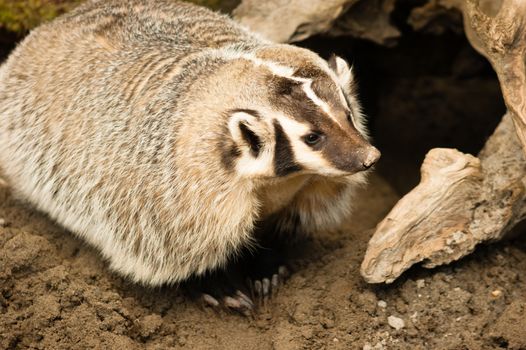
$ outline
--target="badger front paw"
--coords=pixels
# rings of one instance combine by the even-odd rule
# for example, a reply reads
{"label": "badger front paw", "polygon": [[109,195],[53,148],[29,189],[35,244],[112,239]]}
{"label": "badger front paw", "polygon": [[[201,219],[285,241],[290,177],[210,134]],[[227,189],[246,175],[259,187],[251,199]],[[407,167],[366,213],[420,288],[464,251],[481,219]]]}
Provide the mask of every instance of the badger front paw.
{"label": "badger front paw", "polygon": [[247,288],[245,287],[242,279],[238,273],[230,268],[213,271],[198,277],[193,277],[184,284],[185,289],[193,299],[198,300],[205,306],[237,312],[245,316],[251,316],[255,311],[256,307],[253,301],[247,294]]}
{"label": "badger front paw", "polygon": [[289,269],[286,265],[282,255],[271,249],[261,248],[245,262],[247,278],[247,283],[250,294],[258,307],[266,307],[269,299],[277,294],[279,289],[290,274]]}
{"label": "badger front paw", "polygon": [[204,306],[236,312],[246,316],[253,316],[261,308],[267,308],[269,299],[276,295],[279,289],[289,275],[289,268],[285,266],[284,262],[280,255],[269,249],[260,248],[256,251],[247,252],[238,259],[232,261],[226,268],[218,269],[200,276],[191,278],[183,285],[192,298],[201,302]]}

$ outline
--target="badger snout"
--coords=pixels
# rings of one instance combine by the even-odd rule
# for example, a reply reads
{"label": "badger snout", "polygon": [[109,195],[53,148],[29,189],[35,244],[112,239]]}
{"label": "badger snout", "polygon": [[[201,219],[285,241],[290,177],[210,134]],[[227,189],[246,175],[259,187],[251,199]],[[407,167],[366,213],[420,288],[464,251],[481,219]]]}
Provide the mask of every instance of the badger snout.
{"label": "badger snout", "polygon": [[351,144],[350,147],[343,148],[339,145],[331,149],[332,152],[326,152],[327,157],[335,168],[348,174],[352,174],[370,169],[379,159],[381,155],[379,150],[364,140],[360,140],[362,145]]}
{"label": "badger snout", "polygon": [[376,148],[373,146],[369,146],[362,151],[363,155],[363,157],[361,163],[362,167],[366,170],[373,166],[379,159],[381,155],[380,151]]}

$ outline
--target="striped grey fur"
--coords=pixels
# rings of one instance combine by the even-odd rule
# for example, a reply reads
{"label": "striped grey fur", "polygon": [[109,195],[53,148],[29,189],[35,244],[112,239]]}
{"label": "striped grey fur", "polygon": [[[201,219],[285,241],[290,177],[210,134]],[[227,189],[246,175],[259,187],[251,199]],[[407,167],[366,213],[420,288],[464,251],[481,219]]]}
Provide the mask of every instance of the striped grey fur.
{"label": "striped grey fur", "polygon": [[[100,250],[113,269],[139,282],[152,285],[177,282],[222,266],[240,249],[254,242],[254,224],[272,217],[284,231],[308,233],[337,227],[348,213],[353,189],[364,177],[360,174],[374,150],[363,135],[363,126],[350,124],[345,117],[350,108],[361,121],[358,104],[352,94],[348,67],[342,61],[333,71],[319,56],[305,49],[268,42],[238,25],[226,17],[187,3],[168,0],[90,0],[74,11],[36,29],[18,46],[0,69],[0,170],[18,195]],[[323,144],[317,147],[305,145],[305,136],[313,131],[323,133]],[[279,217],[294,218],[295,226],[280,222]]]}

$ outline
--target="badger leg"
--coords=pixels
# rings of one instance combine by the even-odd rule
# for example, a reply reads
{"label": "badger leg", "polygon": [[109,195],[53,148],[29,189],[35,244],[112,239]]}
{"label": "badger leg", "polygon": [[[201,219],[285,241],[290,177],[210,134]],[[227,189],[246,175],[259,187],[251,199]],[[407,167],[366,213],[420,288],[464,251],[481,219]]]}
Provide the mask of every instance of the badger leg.
{"label": "badger leg", "polygon": [[289,276],[289,271],[287,267],[283,265],[280,265],[276,273],[275,273],[270,277],[265,277],[258,279],[253,280],[249,278],[247,282],[249,286],[251,296],[256,302],[259,307],[266,307],[269,299],[277,294],[282,283]]}
{"label": "badger leg", "polygon": [[256,244],[245,248],[238,254],[231,259],[227,266],[190,279],[185,284],[192,297],[200,300],[207,306],[220,309],[232,310],[247,316],[253,315],[257,308],[266,307],[270,298],[275,296],[283,283],[289,275],[289,269],[285,264],[289,244],[293,242],[291,238],[296,234],[284,234],[276,229],[280,216],[269,218],[263,222],[259,222],[253,234]]}
{"label": "badger leg", "polygon": [[247,282],[250,294],[253,299],[259,307],[266,306],[269,299],[277,294],[279,289],[289,274],[289,270],[285,264],[284,254],[281,248],[271,248],[263,246],[259,248],[248,257],[244,259],[243,263],[246,270]]}
{"label": "badger leg", "polygon": [[[265,219],[256,224],[256,229],[254,233],[257,243],[256,247],[251,251],[247,252],[244,263],[246,271],[250,293],[253,298],[259,306],[266,306],[267,301],[272,297],[276,295],[284,281],[290,276],[290,270],[287,264],[287,258],[293,244],[304,236],[295,231],[299,226],[298,217],[293,213],[282,213],[280,212]],[[283,225],[283,221],[287,221],[288,225]]]}
{"label": "badger leg", "polygon": [[246,316],[253,316],[257,308],[266,307],[269,299],[276,295],[280,286],[289,274],[289,270],[283,263],[283,259],[280,250],[275,250],[261,245],[256,249],[245,249],[237,258],[233,258],[225,268],[218,269],[200,276],[193,277],[184,283],[183,287],[193,299],[201,301],[205,305],[213,308],[234,311]]}

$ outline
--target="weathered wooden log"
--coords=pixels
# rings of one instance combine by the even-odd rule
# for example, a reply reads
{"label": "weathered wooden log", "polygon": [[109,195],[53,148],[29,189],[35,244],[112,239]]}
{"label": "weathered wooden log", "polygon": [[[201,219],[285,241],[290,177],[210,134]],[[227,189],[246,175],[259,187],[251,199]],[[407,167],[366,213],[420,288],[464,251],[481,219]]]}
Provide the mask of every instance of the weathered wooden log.
{"label": "weathered wooden log", "polygon": [[430,268],[456,260],[470,253],[476,245],[482,242],[499,239],[517,223],[526,217],[526,160],[515,132],[511,115],[507,114],[504,118],[477,158],[452,149],[433,149],[427,155],[421,170],[421,183],[399,201],[388,215],[378,226],[369,244],[361,269],[362,276],[370,283],[392,282],[403,272],[415,263],[422,262],[424,267]]}
{"label": "weathered wooden log", "polygon": [[525,197],[526,165],[524,156],[526,148],[526,0],[500,0],[496,1],[480,0],[434,0],[424,6],[435,13],[437,5],[447,8],[455,7],[462,10],[466,34],[473,47],[488,59],[497,73],[508,112],[479,155],[480,160],[454,150],[436,149],[429,152],[423,165],[421,183],[401,200],[378,226],[369,244],[361,269],[362,276],[370,283],[391,282],[412,265],[423,260],[425,267],[432,267],[456,260],[472,251],[477,244],[485,241],[499,239],[526,216]]}
{"label": "weathered wooden log", "polygon": [[526,13],[526,0],[501,0],[495,1],[481,0],[477,1],[471,0],[462,4],[466,34],[473,47],[489,60],[497,73],[506,105],[513,118],[518,136],[523,148],[526,154]]}
{"label": "weathered wooden log", "polygon": [[335,21],[328,34],[334,36],[341,36],[339,35],[351,36],[355,38],[366,39],[385,46],[393,46],[402,33],[391,23],[391,15],[395,7],[396,0],[362,0],[353,5],[348,11]]}
{"label": "weathered wooden log", "polygon": [[305,39],[314,34],[325,32],[331,28],[333,21],[343,13],[347,8],[359,0],[295,0],[289,1],[271,0],[267,1],[251,0],[244,0],[233,12],[234,19],[253,30],[259,33],[266,38],[276,42],[291,42]]}
{"label": "weathered wooden log", "polygon": [[234,10],[233,15],[236,20],[270,40],[277,42],[293,42],[303,40],[315,34],[324,33],[335,36],[344,35],[371,40],[384,45],[394,43],[393,39],[398,38],[401,34],[390,22],[390,17],[395,5],[395,0],[294,0],[290,1],[272,0],[263,1],[255,0],[243,0],[239,7]]}

